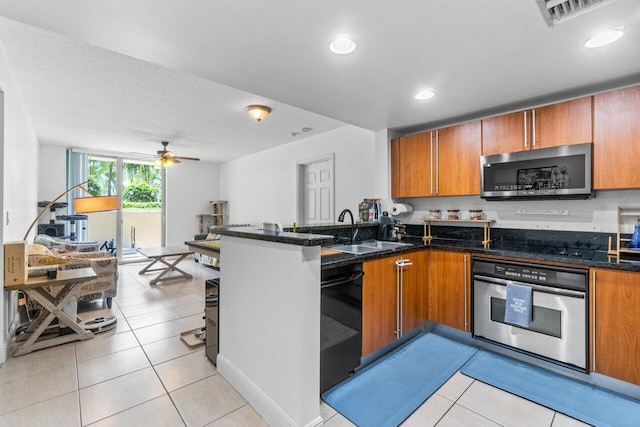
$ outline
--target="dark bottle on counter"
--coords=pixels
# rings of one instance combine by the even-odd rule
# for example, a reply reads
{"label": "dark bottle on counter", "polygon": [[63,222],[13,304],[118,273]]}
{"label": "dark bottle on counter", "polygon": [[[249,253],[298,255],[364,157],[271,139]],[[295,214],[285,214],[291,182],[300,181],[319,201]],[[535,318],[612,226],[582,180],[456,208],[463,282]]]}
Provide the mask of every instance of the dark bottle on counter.
{"label": "dark bottle on counter", "polygon": [[629,248],[632,249],[640,250],[640,219],[638,219],[638,223],[635,226],[633,235],[631,237],[630,241]]}

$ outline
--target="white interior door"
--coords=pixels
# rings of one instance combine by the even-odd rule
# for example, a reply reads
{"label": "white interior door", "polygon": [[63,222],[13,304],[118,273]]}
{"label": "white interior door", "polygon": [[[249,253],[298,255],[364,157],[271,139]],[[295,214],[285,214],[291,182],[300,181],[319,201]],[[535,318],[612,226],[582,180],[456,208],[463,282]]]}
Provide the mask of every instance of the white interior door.
{"label": "white interior door", "polygon": [[306,162],[300,164],[299,172],[300,192],[301,200],[298,218],[299,222],[307,225],[333,222],[334,206],[334,162],[333,155]]}

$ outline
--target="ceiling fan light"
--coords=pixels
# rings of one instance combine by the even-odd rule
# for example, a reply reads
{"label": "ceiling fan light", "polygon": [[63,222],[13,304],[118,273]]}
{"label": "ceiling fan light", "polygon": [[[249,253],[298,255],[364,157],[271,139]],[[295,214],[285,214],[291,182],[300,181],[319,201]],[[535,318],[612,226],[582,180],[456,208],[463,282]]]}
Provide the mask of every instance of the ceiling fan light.
{"label": "ceiling fan light", "polygon": [[271,111],[271,108],[266,106],[258,105],[251,105],[247,107],[246,108],[246,109],[251,117],[252,117],[259,122],[260,122],[265,118],[268,116]]}
{"label": "ceiling fan light", "polygon": [[171,166],[176,163],[171,157],[161,157],[163,158],[158,158],[155,162],[156,166],[165,168]]}

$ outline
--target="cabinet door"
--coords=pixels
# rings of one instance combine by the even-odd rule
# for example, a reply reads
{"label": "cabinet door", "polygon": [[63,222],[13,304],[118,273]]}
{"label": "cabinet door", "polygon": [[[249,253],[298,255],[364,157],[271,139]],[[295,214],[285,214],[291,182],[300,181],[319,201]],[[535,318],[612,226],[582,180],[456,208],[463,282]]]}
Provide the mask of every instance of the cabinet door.
{"label": "cabinet door", "polygon": [[480,191],[480,170],[479,163],[482,146],[481,142],[482,136],[481,123],[479,120],[438,130],[437,146],[438,160],[436,187],[436,194],[441,196],[462,195],[478,195]]}
{"label": "cabinet door", "polygon": [[396,282],[396,273],[395,258],[383,258],[378,260],[365,262],[363,264],[364,275],[363,280],[362,313],[362,353],[363,357],[397,339],[396,331],[397,327]]}
{"label": "cabinet door", "polygon": [[527,143],[525,146],[525,133],[529,133],[528,118],[527,112],[522,111],[489,118],[482,120],[482,155],[489,155],[506,153],[525,150],[529,148]]}
{"label": "cabinet door", "polygon": [[586,97],[578,99],[559,103],[543,107],[537,108],[531,112],[532,121],[535,121],[535,133],[532,138],[532,148],[543,148],[555,146],[585,143],[593,141],[592,126],[592,97]]}
{"label": "cabinet door", "polygon": [[433,190],[432,183],[432,155],[431,132],[427,132],[394,139],[391,142],[391,179],[392,197],[396,198],[403,197],[423,197],[432,195]]}
{"label": "cabinet door", "polygon": [[593,341],[595,346],[594,370],[602,374],[635,384],[640,386],[640,309],[640,273],[609,270],[603,269],[592,269],[592,299],[594,294],[592,310],[592,320],[595,324]]}
{"label": "cabinet door", "polygon": [[593,183],[594,189],[619,189],[640,188],[640,176],[637,166],[640,162],[640,144],[638,140],[640,133],[640,86],[633,87],[594,95],[594,122]]}
{"label": "cabinet door", "polygon": [[402,296],[402,331],[404,335],[424,323],[427,319],[426,315],[428,303],[427,272],[429,251],[410,252],[401,258],[411,260],[412,265],[403,267],[402,284],[403,295]]}
{"label": "cabinet door", "polygon": [[433,250],[429,253],[428,284],[429,319],[438,323],[466,331],[470,330],[469,319],[470,296],[469,279],[470,270],[468,261],[470,257],[468,253]]}

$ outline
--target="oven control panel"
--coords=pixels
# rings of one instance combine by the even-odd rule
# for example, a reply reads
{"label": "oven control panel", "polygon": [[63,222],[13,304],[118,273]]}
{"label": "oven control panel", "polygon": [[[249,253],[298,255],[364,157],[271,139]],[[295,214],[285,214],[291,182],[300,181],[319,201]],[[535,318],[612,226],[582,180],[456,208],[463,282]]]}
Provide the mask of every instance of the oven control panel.
{"label": "oven control panel", "polygon": [[549,286],[579,290],[586,290],[588,283],[588,270],[576,269],[507,261],[480,259],[474,258],[473,267],[473,274],[520,282],[544,285]]}
{"label": "oven control panel", "polygon": [[538,282],[547,283],[555,283],[555,272],[546,270],[521,266],[499,264],[495,264],[493,274],[497,277],[508,279],[514,279]]}

